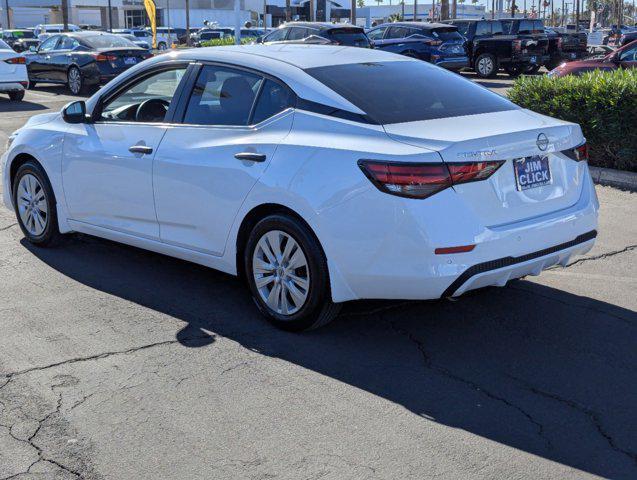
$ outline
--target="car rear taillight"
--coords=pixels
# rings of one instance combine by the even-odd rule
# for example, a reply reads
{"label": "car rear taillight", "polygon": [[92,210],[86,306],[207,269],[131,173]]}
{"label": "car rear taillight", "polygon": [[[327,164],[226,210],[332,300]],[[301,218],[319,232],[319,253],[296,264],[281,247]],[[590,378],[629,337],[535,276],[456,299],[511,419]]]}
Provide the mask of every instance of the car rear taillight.
{"label": "car rear taillight", "polygon": [[15,57],[5,60],[6,63],[11,64],[26,64],[26,58],[24,57]]}
{"label": "car rear taillight", "polygon": [[415,163],[389,162],[366,160],[360,160],[358,164],[362,171],[379,190],[391,194],[411,198],[424,199],[453,185],[482,180],[489,178],[505,161],[466,162],[460,163]]}
{"label": "car rear taillight", "polygon": [[587,143],[583,143],[583,144],[572,149],[562,151],[565,155],[572,159],[576,161],[589,161],[589,152],[588,148]]}
{"label": "car rear taillight", "polygon": [[96,61],[100,62],[104,62],[108,61],[113,62],[117,61],[118,57],[116,55],[108,54],[103,54],[99,53],[101,54],[93,54],[94,57]]}
{"label": "car rear taillight", "polygon": [[520,40],[513,40],[512,44],[513,46],[513,50],[516,52],[520,52],[522,49],[522,41]]}
{"label": "car rear taillight", "polygon": [[426,43],[432,46],[437,46],[442,45],[443,42],[439,40],[428,40],[428,41],[424,43]]}

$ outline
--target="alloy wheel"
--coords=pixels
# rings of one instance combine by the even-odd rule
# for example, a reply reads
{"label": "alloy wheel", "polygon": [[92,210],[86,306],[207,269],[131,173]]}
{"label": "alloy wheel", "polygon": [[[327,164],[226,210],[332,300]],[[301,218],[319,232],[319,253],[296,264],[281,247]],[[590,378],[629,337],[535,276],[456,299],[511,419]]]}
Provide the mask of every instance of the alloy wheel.
{"label": "alloy wheel", "polygon": [[272,311],[282,315],[292,315],[300,310],[304,305],[308,297],[310,282],[308,262],[305,254],[298,243],[291,235],[279,230],[273,230],[264,234],[258,241],[253,253],[252,272],[257,290],[261,298]]}
{"label": "alloy wheel", "polygon": [[49,212],[48,203],[44,189],[38,179],[33,174],[26,174],[20,179],[17,190],[17,205],[19,214],[22,222],[28,233],[36,237],[40,236],[46,229],[49,217]]}
{"label": "alloy wheel", "polygon": [[481,74],[484,75],[489,75],[493,69],[493,63],[491,59],[487,57],[483,57],[485,58],[480,59],[478,64],[478,68]]}
{"label": "alloy wheel", "polygon": [[76,68],[70,68],[68,75],[68,82],[69,88],[73,94],[79,94],[81,89],[81,83],[82,81],[80,71]]}

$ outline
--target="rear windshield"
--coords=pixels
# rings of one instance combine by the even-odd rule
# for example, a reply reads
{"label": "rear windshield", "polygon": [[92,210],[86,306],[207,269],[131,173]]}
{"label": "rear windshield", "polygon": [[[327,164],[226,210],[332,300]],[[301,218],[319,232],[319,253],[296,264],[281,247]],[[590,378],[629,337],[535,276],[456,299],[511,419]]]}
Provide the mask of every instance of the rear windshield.
{"label": "rear windshield", "polygon": [[83,37],[83,41],[89,46],[93,48],[99,49],[106,48],[128,48],[133,47],[137,48],[137,46],[129,40],[119,35],[103,34],[102,35],[86,36]]}
{"label": "rear windshield", "polygon": [[520,108],[504,98],[455,74],[423,62],[407,61],[395,61],[391,62],[372,62],[309,68],[306,72],[365,112],[371,121],[381,124],[391,124],[512,110]]}
{"label": "rear windshield", "polygon": [[440,28],[432,29],[429,35],[434,37],[443,41],[462,40],[463,36],[459,33],[457,29],[449,27],[450,28]]}
{"label": "rear windshield", "polygon": [[370,43],[364,31],[356,29],[336,29],[328,31],[328,36],[330,40],[340,45],[346,46],[365,47],[369,47]]}

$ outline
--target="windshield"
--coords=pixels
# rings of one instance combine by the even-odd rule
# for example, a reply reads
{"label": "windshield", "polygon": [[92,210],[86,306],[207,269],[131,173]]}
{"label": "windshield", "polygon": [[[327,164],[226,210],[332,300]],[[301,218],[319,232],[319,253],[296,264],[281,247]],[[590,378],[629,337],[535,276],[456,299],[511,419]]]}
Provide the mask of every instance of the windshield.
{"label": "windshield", "polygon": [[363,30],[348,28],[346,29],[333,29],[328,32],[328,36],[331,41],[335,42],[339,45],[361,47],[370,47],[370,42]]}
{"label": "windshield", "polygon": [[520,108],[504,98],[455,74],[423,62],[409,61],[394,61],[390,62],[372,62],[309,68],[306,72],[365,112],[374,123],[385,124],[399,123],[512,110]]}
{"label": "windshield", "polygon": [[96,49],[111,48],[124,48],[137,47],[136,45],[126,38],[120,35],[101,34],[103,35],[87,36],[83,37],[83,41],[89,46]]}

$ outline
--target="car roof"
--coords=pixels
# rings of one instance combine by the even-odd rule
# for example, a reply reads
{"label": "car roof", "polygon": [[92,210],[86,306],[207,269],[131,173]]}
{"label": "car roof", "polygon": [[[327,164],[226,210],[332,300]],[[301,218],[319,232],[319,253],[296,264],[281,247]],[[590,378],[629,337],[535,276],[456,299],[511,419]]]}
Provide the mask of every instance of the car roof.
{"label": "car roof", "polygon": [[425,22],[407,21],[401,22],[389,22],[378,25],[377,27],[382,26],[402,26],[418,28],[424,29],[445,28],[449,28],[450,26],[449,24],[439,23],[438,22],[434,23]]}
{"label": "car roof", "polygon": [[340,23],[336,24],[327,22],[288,22],[284,24],[279,28],[296,26],[301,27],[313,28],[321,30],[342,29],[346,28],[357,29],[363,30],[363,27],[346,23]]}

